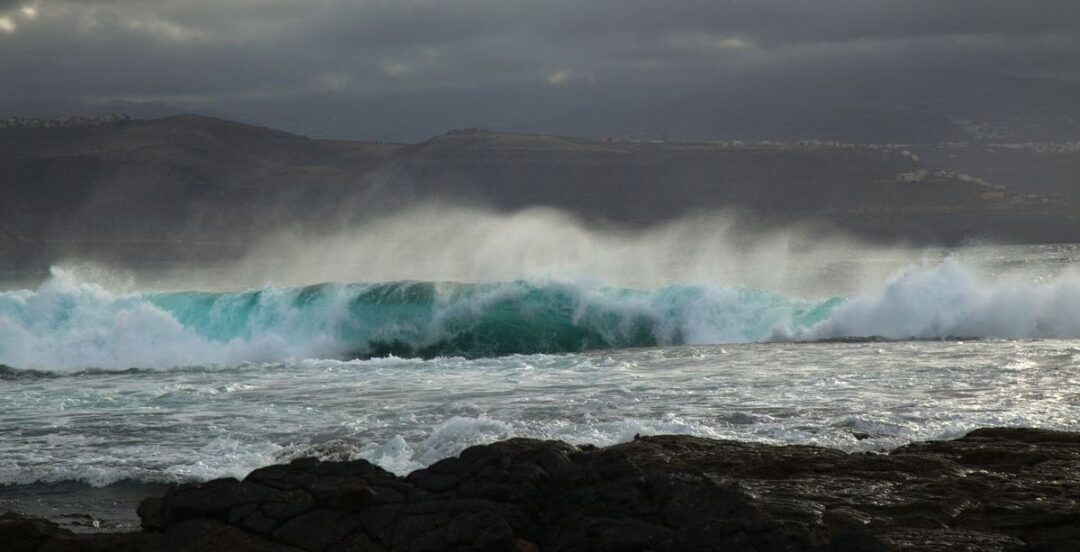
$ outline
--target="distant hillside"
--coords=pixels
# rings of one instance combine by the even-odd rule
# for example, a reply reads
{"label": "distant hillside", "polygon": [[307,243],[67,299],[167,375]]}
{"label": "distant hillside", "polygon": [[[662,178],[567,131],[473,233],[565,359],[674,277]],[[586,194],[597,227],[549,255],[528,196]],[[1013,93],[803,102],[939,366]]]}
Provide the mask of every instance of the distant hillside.
{"label": "distant hillside", "polygon": [[787,145],[737,142],[690,144],[590,140],[549,136],[500,134],[479,130],[453,132],[410,145],[315,140],[273,130],[196,115],[58,128],[0,128],[0,250],[6,271],[43,266],[61,256],[72,255],[147,264],[229,258],[257,237],[284,227],[329,228],[421,200],[441,199],[468,202],[506,211],[542,205],[566,210],[588,219],[646,226],[698,211],[734,209],[752,213],[765,225],[815,218],[875,238],[951,242],[984,235],[1015,241],[1080,241],[1080,223],[1075,205],[1067,201],[1047,202],[949,173],[934,174],[911,155],[888,149],[813,143]]}
{"label": "distant hillside", "polygon": [[1053,201],[1080,202],[1080,141],[1060,143],[967,143],[904,147],[920,156],[921,162],[935,170],[944,170],[974,175],[992,184],[1007,186],[1014,194],[1037,194]]}
{"label": "distant hillside", "polygon": [[0,116],[95,115],[125,114],[134,118],[156,118],[185,113],[218,116],[260,124],[316,138],[363,139],[416,142],[452,128],[478,126],[500,131],[580,136],[595,138],[615,137],[682,141],[823,139],[854,143],[902,144],[1080,141],[1080,83],[1052,78],[1027,78],[976,69],[964,71],[885,66],[834,68],[826,72],[801,71],[788,74],[680,85],[636,82],[576,82],[554,87],[507,83],[474,89],[429,90],[383,96],[309,95],[174,105],[117,100],[98,105],[51,101],[7,103],[0,97]]}

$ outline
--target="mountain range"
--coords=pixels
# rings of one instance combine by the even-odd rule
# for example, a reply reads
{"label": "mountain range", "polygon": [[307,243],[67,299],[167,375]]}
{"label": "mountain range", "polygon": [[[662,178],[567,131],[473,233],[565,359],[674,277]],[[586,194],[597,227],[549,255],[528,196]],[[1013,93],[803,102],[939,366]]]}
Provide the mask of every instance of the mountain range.
{"label": "mountain range", "polygon": [[[645,227],[701,212],[727,211],[747,214],[763,228],[810,220],[872,240],[951,243],[980,238],[1016,242],[1080,242],[1080,203],[1071,192],[1080,153],[1022,150],[972,144],[915,148],[807,140],[781,143],[754,141],[671,142],[609,138],[600,140],[544,134],[516,134],[477,129],[454,130],[414,144],[325,140],[205,116],[183,115],[156,119],[87,120],[77,124],[11,123],[0,129],[0,253],[7,271],[41,270],[61,258],[78,257],[137,265],[228,259],[268,232],[291,227],[318,233],[420,203],[458,203],[504,212],[533,207],[556,208],[595,224]],[[1056,161],[1055,178],[1027,179],[1049,160]],[[1001,154],[1017,160],[1003,168],[985,161]],[[984,166],[990,175],[966,172]]]}

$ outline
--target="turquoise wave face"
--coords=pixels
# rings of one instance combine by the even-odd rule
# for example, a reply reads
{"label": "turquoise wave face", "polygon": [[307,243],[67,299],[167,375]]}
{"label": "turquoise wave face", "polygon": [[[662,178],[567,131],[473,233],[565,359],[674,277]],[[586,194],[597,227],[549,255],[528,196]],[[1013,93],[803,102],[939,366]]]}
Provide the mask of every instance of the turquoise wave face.
{"label": "turquoise wave face", "polygon": [[880,291],[846,298],[796,299],[763,290],[732,287],[674,285],[650,291],[551,281],[524,281],[484,284],[442,283],[406,281],[376,284],[326,284],[296,288],[266,288],[239,292],[116,293],[58,270],[37,289],[0,292],[0,364],[42,370],[98,368],[115,369],[278,362],[288,359],[346,359],[393,355],[405,357],[460,356],[470,358],[519,354],[578,352],[613,348],[879,337],[890,339],[937,339],[952,336],[1016,339],[1047,338],[1080,339],[1080,277],[1070,271],[1048,282],[983,281],[959,264],[947,261],[931,266],[915,266],[884,283]]}
{"label": "turquoise wave face", "polygon": [[611,348],[767,340],[777,326],[806,328],[824,319],[842,300],[807,301],[791,300],[774,293],[751,289],[672,286],[649,292],[624,289],[522,281],[493,284],[402,282],[378,284],[327,284],[298,288],[252,290],[238,293],[168,293],[147,295],[146,299],[207,340],[219,342],[250,340],[271,333],[293,341],[334,343],[345,357],[398,356],[451,356],[478,357],[517,354],[574,352]]}

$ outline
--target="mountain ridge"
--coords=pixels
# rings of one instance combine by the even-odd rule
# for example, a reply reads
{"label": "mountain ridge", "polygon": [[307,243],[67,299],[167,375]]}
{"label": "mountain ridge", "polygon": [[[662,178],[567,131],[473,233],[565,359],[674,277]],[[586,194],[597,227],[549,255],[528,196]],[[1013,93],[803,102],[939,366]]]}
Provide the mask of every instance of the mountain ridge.
{"label": "mountain ridge", "polygon": [[588,221],[647,227],[699,212],[728,211],[750,213],[765,226],[810,219],[871,239],[948,243],[989,236],[1008,241],[1080,241],[1076,203],[1016,192],[994,183],[935,169],[905,149],[814,141],[791,143],[729,141],[688,143],[630,140],[600,140],[550,135],[498,133],[482,129],[455,130],[415,144],[321,140],[206,116],[182,115],[150,120],[120,120],[84,126],[0,128],[0,250],[13,268],[41,265],[72,254],[122,262],[169,262],[181,259],[230,258],[258,237],[289,225],[317,233],[422,202],[454,201],[507,212],[538,206],[559,209]]}

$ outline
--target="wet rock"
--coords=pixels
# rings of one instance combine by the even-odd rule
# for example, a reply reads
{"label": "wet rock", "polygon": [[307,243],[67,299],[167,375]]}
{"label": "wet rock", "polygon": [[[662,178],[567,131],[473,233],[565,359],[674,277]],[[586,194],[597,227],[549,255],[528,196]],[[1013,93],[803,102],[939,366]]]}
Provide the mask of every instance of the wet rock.
{"label": "wet rock", "polygon": [[165,547],[160,534],[142,533],[111,533],[75,534],[51,521],[9,512],[0,514],[0,549],[9,552],[149,552],[165,551]]}
{"label": "wet rock", "polygon": [[221,479],[202,484],[183,487],[169,490],[163,498],[162,510],[166,526],[190,519],[214,519],[226,521],[232,508],[250,504],[261,504],[274,500],[275,490],[256,484],[244,484],[234,479]]}
{"label": "wet rock", "polygon": [[678,436],[636,437],[632,442],[604,448],[518,438],[474,448],[401,478],[364,461],[332,462],[305,459],[257,470],[242,481],[228,479],[170,489],[162,499],[144,501],[139,507],[144,533],[108,535],[74,535],[48,522],[12,515],[0,518],[1,550],[107,550],[201,550],[424,551],[463,550],[523,552],[607,550],[838,551],[1080,551],[1080,434],[997,428],[976,431],[958,440],[912,444],[888,453],[851,454],[807,446],[775,446]]}
{"label": "wet rock", "polygon": [[159,497],[150,497],[140,501],[137,510],[137,514],[141,521],[141,527],[146,531],[163,531],[165,527],[164,502],[163,498]]}
{"label": "wet rock", "polygon": [[296,552],[300,549],[260,537],[233,526],[211,519],[191,519],[170,524],[166,530],[164,542],[166,550],[180,552],[217,551],[248,552]]}
{"label": "wet rock", "polygon": [[11,550],[35,550],[47,541],[55,537],[68,536],[72,535],[71,531],[61,528],[54,522],[42,519],[34,518],[11,512],[0,514],[0,545]]}

